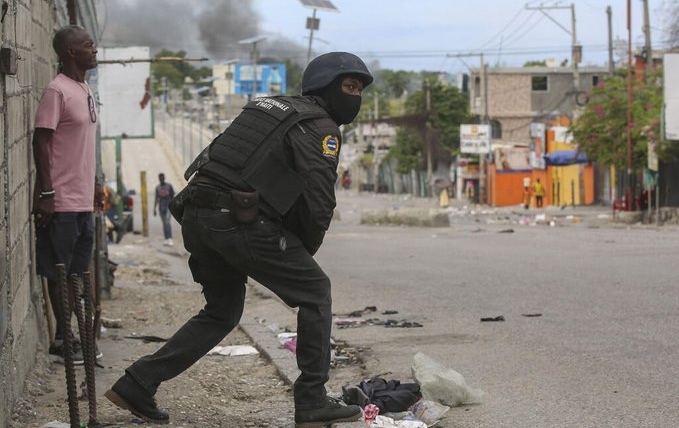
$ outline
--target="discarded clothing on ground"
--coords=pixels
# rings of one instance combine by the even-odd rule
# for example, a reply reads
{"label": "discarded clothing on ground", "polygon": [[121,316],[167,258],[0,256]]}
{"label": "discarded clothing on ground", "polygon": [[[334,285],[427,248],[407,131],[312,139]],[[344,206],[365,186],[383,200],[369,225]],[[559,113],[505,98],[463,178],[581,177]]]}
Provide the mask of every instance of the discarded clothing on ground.
{"label": "discarded clothing on ground", "polygon": [[142,340],[144,342],[142,343],[163,342],[167,342],[168,339],[152,335],[144,335],[142,336],[125,336],[125,338],[132,339]]}
{"label": "discarded clothing on ground", "polygon": [[366,306],[364,309],[360,310],[353,311],[347,314],[338,315],[338,316],[345,317],[359,317],[365,314],[374,312],[378,311],[376,306]]}
{"label": "discarded clothing on ground", "polygon": [[387,328],[412,328],[423,327],[423,325],[417,322],[404,320],[406,319],[396,320],[392,319],[382,320],[378,318],[373,318],[365,319],[357,317],[345,317],[347,318],[336,317],[334,320],[335,325],[340,329],[347,328],[353,328],[368,325],[381,325]]}
{"label": "discarded clothing on ground", "polygon": [[398,380],[387,380],[377,377],[362,382],[357,386],[343,386],[343,391],[342,400],[348,404],[354,404],[364,407],[369,404],[373,404],[377,405],[381,413],[406,411],[415,403],[422,398],[420,387],[417,383],[402,383]]}

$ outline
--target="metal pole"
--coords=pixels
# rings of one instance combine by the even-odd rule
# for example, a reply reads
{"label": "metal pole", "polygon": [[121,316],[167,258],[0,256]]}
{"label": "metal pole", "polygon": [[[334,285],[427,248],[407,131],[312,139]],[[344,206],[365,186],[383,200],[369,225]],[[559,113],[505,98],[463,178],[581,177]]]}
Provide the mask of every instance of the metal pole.
{"label": "metal pole", "polygon": [[142,233],[144,237],[149,237],[148,211],[148,192],[146,175],[146,171],[140,171],[141,195],[141,206],[142,216]]}
{"label": "metal pole", "polygon": [[173,131],[173,147],[176,155],[177,149],[177,136],[176,127],[177,123],[176,118],[176,107],[173,103],[172,123]]}
{"label": "metal pole", "polygon": [[659,173],[660,172],[656,173],[655,186],[655,198],[656,206],[655,204],[656,210],[656,226],[660,226],[660,216],[659,195]]}
{"label": "metal pole", "polygon": [[628,102],[627,111],[627,191],[626,191],[628,203],[626,207],[628,211],[635,210],[632,185],[632,177],[633,173],[632,168],[632,131],[631,126],[633,118],[632,113],[633,86],[632,59],[632,30],[631,25],[632,21],[631,12],[631,0],[627,0],[627,19],[628,41],[628,58],[627,81],[627,90],[628,94],[627,104]]}
{"label": "metal pole", "polygon": [[252,60],[253,64],[253,73],[254,79],[252,91],[251,99],[254,99],[256,97],[257,89],[258,78],[257,77],[257,47],[256,49],[257,42],[253,42]]}
{"label": "metal pole", "polygon": [[[484,55],[482,52],[480,55],[482,79],[483,101],[484,106],[483,109],[483,118],[482,122],[485,124],[489,124],[489,107],[488,84],[488,75],[487,66],[484,60]],[[486,154],[479,154],[480,165],[479,166],[479,192],[478,198],[480,204],[486,204]]]}
{"label": "metal pole", "polygon": [[194,156],[194,151],[193,132],[193,121],[192,117],[189,117],[189,162],[193,160]]}
{"label": "metal pole", "polygon": [[[646,54],[645,63],[647,70],[652,64],[652,48],[651,39],[650,18],[648,0],[642,0],[643,6],[644,21],[643,30],[645,38],[645,50]],[[647,73],[644,73],[644,77],[647,78]]]}
{"label": "metal pole", "polygon": [[[117,187],[116,192],[118,195],[116,206],[117,224],[116,226],[122,227],[123,223],[123,217],[122,178],[121,161],[122,163],[122,141],[121,137],[115,137],[115,152],[116,160],[115,158],[116,168],[116,185]],[[119,230],[118,233],[124,233],[124,230]]]}
{"label": "metal pole", "polygon": [[83,293],[86,336],[86,340],[89,353],[86,357],[85,363],[85,367],[87,387],[89,416],[88,427],[99,427],[100,425],[97,420],[96,381],[95,377],[96,345],[96,334],[94,329],[98,327],[98,323],[94,323],[93,314],[91,275],[88,271],[83,274]]}
{"label": "metal pole", "polygon": [[608,55],[609,75],[612,76],[614,75],[614,64],[613,47],[612,24],[612,9],[610,5],[606,9],[608,20]]}
{"label": "metal pole", "polygon": [[576,24],[576,20],[575,5],[571,3],[572,27],[572,62],[574,83],[574,87],[575,91],[580,91],[580,86],[579,69],[578,64],[580,59],[579,56],[580,56],[577,47]]}
{"label": "metal pole", "polygon": [[429,81],[425,81],[427,121],[425,125],[426,154],[427,170],[427,188],[430,194],[433,194],[432,185],[433,187],[433,169],[432,148],[430,126],[431,102],[431,85]]}
{"label": "metal pole", "polygon": [[66,275],[66,269],[64,264],[57,264],[56,266],[58,277],[58,285],[60,297],[61,311],[61,317],[63,340],[63,354],[65,371],[70,424],[72,428],[80,428],[79,412],[77,390],[76,376],[73,357],[73,340],[71,326],[71,308],[69,294],[69,287]]}
{"label": "metal pole", "polygon": [[307,57],[307,64],[310,62],[311,58],[311,54],[312,44],[314,32],[314,24],[316,21],[316,9],[313,9],[311,25],[310,26],[310,33],[308,46]]}
{"label": "metal pole", "polygon": [[182,163],[185,164],[186,160],[186,149],[185,128],[185,110],[183,107],[182,112],[181,126],[182,134],[182,145],[181,143],[182,151],[181,155],[182,159]]}

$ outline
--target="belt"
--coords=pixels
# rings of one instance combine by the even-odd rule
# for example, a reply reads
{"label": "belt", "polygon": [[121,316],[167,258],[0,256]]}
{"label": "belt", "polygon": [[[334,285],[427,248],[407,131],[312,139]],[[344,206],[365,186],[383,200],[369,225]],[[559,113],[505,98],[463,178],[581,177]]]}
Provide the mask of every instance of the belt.
{"label": "belt", "polygon": [[230,208],[232,200],[231,193],[224,191],[198,186],[193,186],[189,192],[189,202],[190,204],[200,208]]}

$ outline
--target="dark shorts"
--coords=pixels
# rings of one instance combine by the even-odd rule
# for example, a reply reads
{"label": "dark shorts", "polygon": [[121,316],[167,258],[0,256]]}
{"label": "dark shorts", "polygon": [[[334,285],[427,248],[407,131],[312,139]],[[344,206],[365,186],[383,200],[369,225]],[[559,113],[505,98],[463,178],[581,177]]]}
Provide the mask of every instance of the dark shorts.
{"label": "dark shorts", "polygon": [[55,264],[65,264],[67,275],[74,274],[80,274],[89,270],[89,266],[91,262],[94,242],[94,225],[92,212],[60,212],[54,214],[48,226],[43,228],[36,228],[36,248],[37,274],[45,277],[50,280],[58,280]]}

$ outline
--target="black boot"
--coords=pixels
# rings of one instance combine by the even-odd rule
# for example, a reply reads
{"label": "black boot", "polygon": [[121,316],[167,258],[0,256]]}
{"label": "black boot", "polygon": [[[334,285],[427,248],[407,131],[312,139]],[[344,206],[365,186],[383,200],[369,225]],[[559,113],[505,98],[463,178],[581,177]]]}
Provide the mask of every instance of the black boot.
{"label": "black boot", "polygon": [[360,407],[356,405],[345,405],[337,400],[331,398],[327,398],[325,403],[322,407],[313,409],[295,409],[295,428],[323,428],[339,422],[349,422],[359,420],[362,416],[362,411]]}
{"label": "black boot", "polygon": [[159,410],[153,397],[139,384],[126,374],[117,381],[104,395],[107,398],[117,406],[130,412],[147,422],[151,422],[159,424],[169,424],[169,414],[163,411]]}

